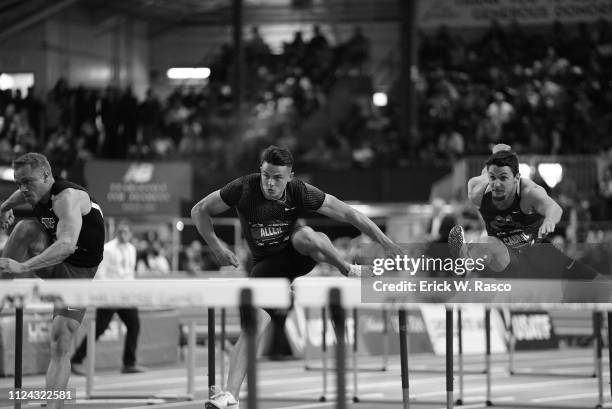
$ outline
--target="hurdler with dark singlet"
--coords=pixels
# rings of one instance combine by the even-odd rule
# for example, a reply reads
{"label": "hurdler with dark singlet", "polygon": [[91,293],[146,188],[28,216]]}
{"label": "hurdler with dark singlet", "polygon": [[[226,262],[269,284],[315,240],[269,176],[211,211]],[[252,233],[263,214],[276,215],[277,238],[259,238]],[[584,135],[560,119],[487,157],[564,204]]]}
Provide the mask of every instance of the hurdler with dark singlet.
{"label": "hurdler with dark singlet", "polygon": [[[211,216],[235,207],[241,223],[243,233],[255,260],[248,277],[285,277],[292,280],[311,271],[319,261],[333,265],[343,274],[350,277],[361,277],[362,266],[352,265],[344,260],[326,235],[306,226],[298,226],[298,218],[311,210],[338,221],[350,223],[382,246],[388,255],[401,255],[402,249],[390,239],[368,218],[339,199],[293,177],[293,158],[288,150],[271,145],[262,153],[260,172],[239,178],[207,196],[193,207],[192,215],[198,230],[222,265],[239,265],[236,256],[214,233]],[[245,334],[241,334],[230,358],[227,385],[204,403],[207,409],[238,408],[238,394],[246,373],[247,362]],[[259,310],[258,321],[258,336],[262,334],[271,319],[267,312]]]}
{"label": "hurdler with dark singlet", "polygon": [[562,215],[562,209],[538,184],[520,175],[518,158],[508,145],[500,144],[493,147],[493,153],[488,159],[481,175],[468,180],[468,198],[478,208],[486,226],[487,236],[482,238],[478,243],[466,243],[462,226],[454,226],[449,236],[449,245],[454,257],[482,258],[494,277],[579,279],[592,280],[600,275],[588,266],[567,256],[545,239],[554,230]]}
{"label": "hurdler with dark singlet", "polygon": [[[11,276],[30,275],[45,279],[93,278],[102,259],[105,234],[103,217],[101,208],[82,186],[66,181],[54,179],[49,162],[43,154],[28,153],[13,161],[15,180],[19,188],[0,205],[0,227],[6,229],[14,222],[13,207],[28,203],[32,206],[35,220],[21,220],[11,232],[0,259],[0,273]],[[54,309],[51,331],[50,363],[46,374],[46,390],[65,390],[70,376],[70,354],[75,335],[86,310],[67,307]],[[47,408],[64,408],[64,402],[60,400],[48,400]]]}

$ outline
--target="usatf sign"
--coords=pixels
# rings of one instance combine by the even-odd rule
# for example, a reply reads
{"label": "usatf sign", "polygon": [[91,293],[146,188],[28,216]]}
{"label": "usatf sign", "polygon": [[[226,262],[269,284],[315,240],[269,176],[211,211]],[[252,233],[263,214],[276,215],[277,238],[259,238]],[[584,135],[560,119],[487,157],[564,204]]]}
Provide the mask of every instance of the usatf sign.
{"label": "usatf sign", "polygon": [[101,206],[106,215],[119,216],[174,215],[180,214],[182,200],[191,200],[192,192],[192,179],[191,164],[182,162],[140,162],[118,161],[95,161],[86,163],[85,174],[89,190]]}

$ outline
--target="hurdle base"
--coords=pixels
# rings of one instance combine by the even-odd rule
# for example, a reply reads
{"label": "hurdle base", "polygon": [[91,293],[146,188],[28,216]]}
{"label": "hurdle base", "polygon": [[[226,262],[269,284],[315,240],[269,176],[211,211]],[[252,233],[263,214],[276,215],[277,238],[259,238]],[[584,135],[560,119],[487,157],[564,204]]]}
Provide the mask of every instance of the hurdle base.
{"label": "hurdle base", "polygon": [[455,401],[455,405],[461,406],[462,404],[463,406],[463,401],[462,399],[458,399]]}
{"label": "hurdle base", "polygon": [[[446,370],[443,368],[411,368],[410,371],[412,373],[446,373]],[[466,375],[479,375],[486,374],[488,370],[484,369],[482,370],[465,370],[461,372]],[[462,371],[455,370],[453,375],[457,375]]]}
{"label": "hurdle base", "polygon": [[524,371],[512,371],[508,373],[511,376],[548,376],[553,377],[576,378],[597,378],[597,374],[589,374],[585,373],[581,374],[576,374],[552,372],[540,371],[536,372]]}
{"label": "hurdle base", "polygon": [[360,398],[356,396],[354,397],[352,398],[354,399],[352,399],[354,403],[358,403],[361,402]]}
{"label": "hurdle base", "polygon": [[193,401],[196,397],[192,394],[181,395],[169,394],[169,395],[130,394],[129,393],[123,394],[118,393],[116,394],[100,394],[96,393],[85,397],[85,400],[102,400],[109,401],[116,400],[120,401],[131,400],[146,400],[168,402],[189,401]]}
{"label": "hurdle base", "polygon": [[[380,368],[374,367],[359,367],[361,368],[357,368],[358,372],[386,372],[388,368],[384,367]],[[321,371],[326,370],[322,367],[318,366],[309,366],[305,365],[303,370],[310,371]],[[347,366],[346,371],[352,371],[355,370],[351,367],[348,367]]]}
{"label": "hurdle base", "polygon": [[[571,405],[557,404],[537,403],[533,403],[509,401],[504,401],[499,404],[504,407],[520,408],[531,409],[583,409],[586,405]],[[595,408],[600,409],[611,407],[607,405],[602,406],[598,404]],[[491,406],[495,406],[492,402]],[[489,401],[486,403],[488,407],[488,405]]]}

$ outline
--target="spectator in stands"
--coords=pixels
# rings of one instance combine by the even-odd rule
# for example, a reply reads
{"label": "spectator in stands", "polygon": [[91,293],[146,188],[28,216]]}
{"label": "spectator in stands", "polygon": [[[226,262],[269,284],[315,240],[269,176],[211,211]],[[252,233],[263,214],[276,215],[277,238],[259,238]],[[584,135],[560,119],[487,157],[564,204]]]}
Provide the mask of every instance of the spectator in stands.
{"label": "spectator in stands", "polygon": [[248,66],[259,67],[260,65],[267,66],[270,53],[270,49],[261,35],[257,26],[253,26],[251,29],[251,38],[246,42],[245,46],[246,60]]}
{"label": "spectator in stands", "polygon": [[600,220],[605,220],[607,221],[612,220],[612,164],[607,164],[601,173],[600,179],[598,185],[598,191],[600,198],[601,196],[602,203],[600,215]]}
{"label": "spectator in stands", "polygon": [[185,250],[185,263],[183,267],[184,270],[193,275],[201,272],[204,268],[204,263],[203,248],[202,243],[198,240],[193,240],[190,244]]}
{"label": "spectator in stands", "polygon": [[171,271],[171,267],[164,248],[160,241],[155,241],[144,251],[144,257],[140,258],[137,263],[136,270],[139,275],[144,275],[148,274],[159,275],[169,274]]}
{"label": "spectator in stands", "polygon": [[353,34],[348,40],[344,46],[345,46],[346,59],[349,64],[357,68],[361,71],[363,69],[363,65],[370,59],[370,41],[363,33],[361,26],[355,26]]}
{"label": "spectator in stands", "polygon": [[101,100],[100,113],[104,131],[103,156],[107,158],[112,158],[117,159],[127,157],[127,144],[124,143],[119,132],[120,122],[120,116],[119,95],[118,90],[114,87],[110,86],[106,88],[105,93]]}
{"label": "spectator in stands", "polygon": [[488,106],[486,114],[489,119],[496,125],[502,127],[510,122],[514,114],[514,108],[505,98],[504,94],[501,92],[495,92],[493,98],[493,102]]}

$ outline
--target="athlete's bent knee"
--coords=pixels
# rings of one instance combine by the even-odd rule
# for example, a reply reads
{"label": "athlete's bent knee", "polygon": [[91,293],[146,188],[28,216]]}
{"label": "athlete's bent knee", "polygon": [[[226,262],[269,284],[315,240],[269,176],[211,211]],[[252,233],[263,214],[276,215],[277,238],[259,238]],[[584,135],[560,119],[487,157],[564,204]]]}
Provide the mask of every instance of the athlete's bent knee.
{"label": "athlete's bent knee", "polygon": [[318,250],[326,240],[329,240],[325,234],[314,231],[311,227],[305,226],[295,232],[292,236],[292,243],[296,249],[309,252]]}

